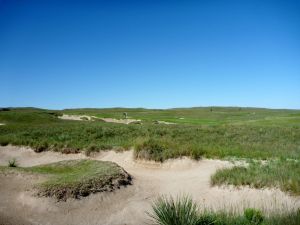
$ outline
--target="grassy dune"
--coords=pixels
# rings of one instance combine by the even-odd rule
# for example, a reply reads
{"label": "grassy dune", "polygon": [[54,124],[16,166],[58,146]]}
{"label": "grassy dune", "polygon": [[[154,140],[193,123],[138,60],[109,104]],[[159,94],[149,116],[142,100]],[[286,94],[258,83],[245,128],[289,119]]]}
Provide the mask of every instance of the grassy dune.
{"label": "grassy dune", "polygon": [[55,197],[59,200],[65,200],[70,197],[77,198],[98,192],[114,190],[120,186],[130,184],[131,178],[124,170],[115,163],[102,161],[88,160],[68,160],[55,163],[23,168],[19,167],[0,167],[0,171],[5,172],[14,172],[38,174],[47,176],[47,181],[37,185],[39,196]]}

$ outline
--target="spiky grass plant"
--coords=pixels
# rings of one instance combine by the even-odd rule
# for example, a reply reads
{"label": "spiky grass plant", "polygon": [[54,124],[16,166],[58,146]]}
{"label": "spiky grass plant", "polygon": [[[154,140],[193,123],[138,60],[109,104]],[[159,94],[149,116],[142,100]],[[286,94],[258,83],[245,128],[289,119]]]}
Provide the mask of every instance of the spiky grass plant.
{"label": "spiky grass plant", "polygon": [[198,209],[197,205],[193,202],[191,198],[187,196],[180,196],[175,199],[172,197],[168,198],[164,196],[159,198],[152,204],[153,213],[148,213],[153,220],[154,224],[161,225],[197,225],[199,220]]}
{"label": "spiky grass plant", "polygon": [[14,158],[8,161],[8,166],[11,167],[17,167],[18,165],[17,160]]}

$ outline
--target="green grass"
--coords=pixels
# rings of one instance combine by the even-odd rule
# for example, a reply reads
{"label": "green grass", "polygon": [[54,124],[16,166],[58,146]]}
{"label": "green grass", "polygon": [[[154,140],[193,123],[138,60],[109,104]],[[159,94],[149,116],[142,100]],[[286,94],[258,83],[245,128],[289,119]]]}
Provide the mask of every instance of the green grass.
{"label": "green grass", "polygon": [[232,168],[218,170],[211,178],[211,183],[214,185],[234,185],[239,186],[244,185],[248,185],[255,188],[259,188],[272,187],[279,188],[283,191],[289,192],[293,194],[300,195],[300,162],[297,160],[290,160],[282,159],[280,160],[273,160],[262,163],[263,162],[250,162],[249,166],[236,166]]}
{"label": "green grass", "polygon": [[153,213],[149,213],[149,215],[153,220],[155,224],[162,225],[197,225],[199,220],[198,212],[198,208],[196,204],[188,197],[184,196],[176,199],[171,198],[167,199],[168,198],[162,197],[158,198],[152,206],[153,210]]}
{"label": "green grass", "polygon": [[154,120],[159,120],[181,124],[198,125],[206,125],[243,124],[247,123],[259,125],[263,124],[271,126],[278,124],[283,125],[300,126],[300,117],[299,110],[274,110],[259,108],[224,107],[197,107],[193,108],[180,108],[161,110],[162,109],[124,108],[92,109],[75,109],[63,110],[62,112],[67,114],[88,115],[102,117],[123,118],[123,112],[127,112],[130,118],[139,119],[150,122]]}
{"label": "green grass", "polygon": [[[44,110],[30,109],[13,109],[15,110],[0,112],[0,122],[7,124],[0,127],[0,144],[5,145],[9,144],[30,146],[38,152],[46,150],[50,150],[66,152],[75,152],[84,151],[90,149],[97,151],[104,149],[128,149],[135,146],[137,156],[162,161],[169,158],[173,158],[183,156],[190,156],[194,158],[199,158],[202,156],[212,158],[221,158],[230,157],[264,159],[276,157],[291,158],[299,158],[300,148],[300,127],[295,123],[293,127],[291,124],[279,125],[261,125],[245,122],[242,124],[222,124],[227,117],[220,113],[223,117],[219,119],[222,125],[187,125],[183,124],[173,125],[155,125],[150,123],[129,125],[108,123],[97,121],[66,121],[58,119],[56,115],[62,113]],[[288,114],[295,116],[293,111],[288,111]],[[199,110],[195,108],[194,116]],[[251,113],[245,110],[240,113]],[[228,113],[232,116],[232,109]],[[166,112],[160,110],[161,115]],[[90,111],[84,111],[87,115]],[[270,114],[276,114],[272,110]],[[265,114],[265,109],[261,111]],[[280,110],[278,113],[283,114]],[[203,116],[200,112],[199,116]]]}
{"label": "green grass", "polygon": [[243,215],[238,215],[234,213],[222,211],[216,212],[209,210],[199,210],[199,208],[195,202],[193,202],[191,198],[184,196],[176,199],[163,197],[158,198],[152,205],[152,212],[148,213],[153,223],[157,225],[288,225],[298,225],[300,221],[300,210],[286,214],[274,213],[265,217],[260,210],[249,208],[245,210]]}
{"label": "green grass", "polygon": [[19,167],[18,168],[0,167],[0,171],[4,171],[39,174],[47,176],[47,180],[37,185],[39,196],[55,197],[59,200],[65,200],[70,197],[77,198],[88,195],[92,193],[104,191],[109,191],[119,187],[121,185],[126,185],[130,183],[131,179],[129,175],[120,167],[116,163],[102,161],[88,160],[69,160],[55,163],[23,168]]}
{"label": "green grass", "polygon": [[[160,161],[183,156],[188,156],[198,160],[202,157],[213,158],[236,158],[265,160],[272,161],[269,167],[253,165],[248,168],[236,168],[236,175],[230,170],[219,171],[212,182],[221,184],[248,185],[256,187],[278,187],[285,191],[299,194],[299,168],[298,164],[292,166],[287,159],[300,160],[300,110],[277,110],[250,108],[219,107],[207,108],[195,108],[160,110],[114,108],[115,109],[78,109],[55,111],[30,108],[18,108],[7,111],[0,111],[0,123],[6,124],[0,127],[0,146],[9,144],[30,146],[37,152],[49,150],[67,153],[85,151],[87,155],[94,151],[98,151],[110,149],[123,150],[134,148],[135,156],[139,158]],[[123,112],[127,112],[129,118],[142,119],[142,124],[129,124],[131,125],[108,123],[101,121],[69,121],[58,119],[62,113],[103,117],[123,118]],[[175,125],[153,124],[154,119],[178,123]],[[283,159],[279,163],[275,163],[275,159]],[[281,179],[276,179],[277,175]]]}

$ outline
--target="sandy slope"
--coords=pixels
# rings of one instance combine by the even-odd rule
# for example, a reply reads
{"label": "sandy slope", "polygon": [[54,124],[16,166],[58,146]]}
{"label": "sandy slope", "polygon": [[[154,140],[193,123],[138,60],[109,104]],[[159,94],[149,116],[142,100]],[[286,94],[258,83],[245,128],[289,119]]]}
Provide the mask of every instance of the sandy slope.
{"label": "sandy slope", "polygon": [[[234,208],[240,210],[245,207],[254,206],[266,211],[279,210],[283,211],[295,209],[300,207],[300,198],[289,196],[278,190],[271,189],[259,190],[247,188],[224,188],[210,187],[209,182],[211,175],[219,168],[232,165],[228,162],[217,160],[202,160],[198,162],[186,158],[182,159],[170,160],[162,164],[151,162],[134,161],[132,151],[117,153],[110,151],[91,156],[96,159],[116,162],[134,177],[133,185],[110,193],[103,193],[95,194],[79,200],[69,200],[65,202],[58,202],[50,198],[37,198],[33,196],[31,186],[39,180],[31,176],[7,176],[1,175],[0,192],[0,219],[11,224],[87,224],[143,224],[148,221],[145,212],[151,210],[151,202],[158,196],[162,194],[170,195],[189,194],[200,204],[216,209],[221,208]],[[0,165],[6,165],[8,159],[15,157],[21,166],[28,166],[68,159],[84,158],[84,154],[75,154],[64,155],[52,152],[34,153],[31,149],[8,146],[0,148]]]}
{"label": "sandy slope", "polygon": [[102,121],[113,123],[117,123],[128,124],[136,122],[141,122],[141,120],[131,119],[124,119],[106,118],[100,118],[92,116],[84,115],[70,115],[64,114],[58,118],[68,120],[79,120],[77,121],[83,120],[82,118],[84,117],[88,119],[88,120],[99,119],[104,120]]}

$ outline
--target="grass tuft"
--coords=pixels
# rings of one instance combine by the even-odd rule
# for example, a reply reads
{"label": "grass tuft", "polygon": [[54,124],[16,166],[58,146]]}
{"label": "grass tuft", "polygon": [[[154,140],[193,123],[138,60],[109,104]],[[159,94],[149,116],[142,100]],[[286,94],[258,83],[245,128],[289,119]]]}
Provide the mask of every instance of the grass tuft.
{"label": "grass tuft", "polygon": [[16,159],[14,158],[8,161],[8,167],[18,167],[18,164]]}
{"label": "grass tuft", "polygon": [[153,214],[149,214],[152,219],[153,219],[155,224],[160,225],[197,225],[199,220],[198,213],[198,209],[197,205],[193,202],[191,198],[186,196],[183,196],[176,199],[163,197],[158,198],[152,206],[153,210]]}

